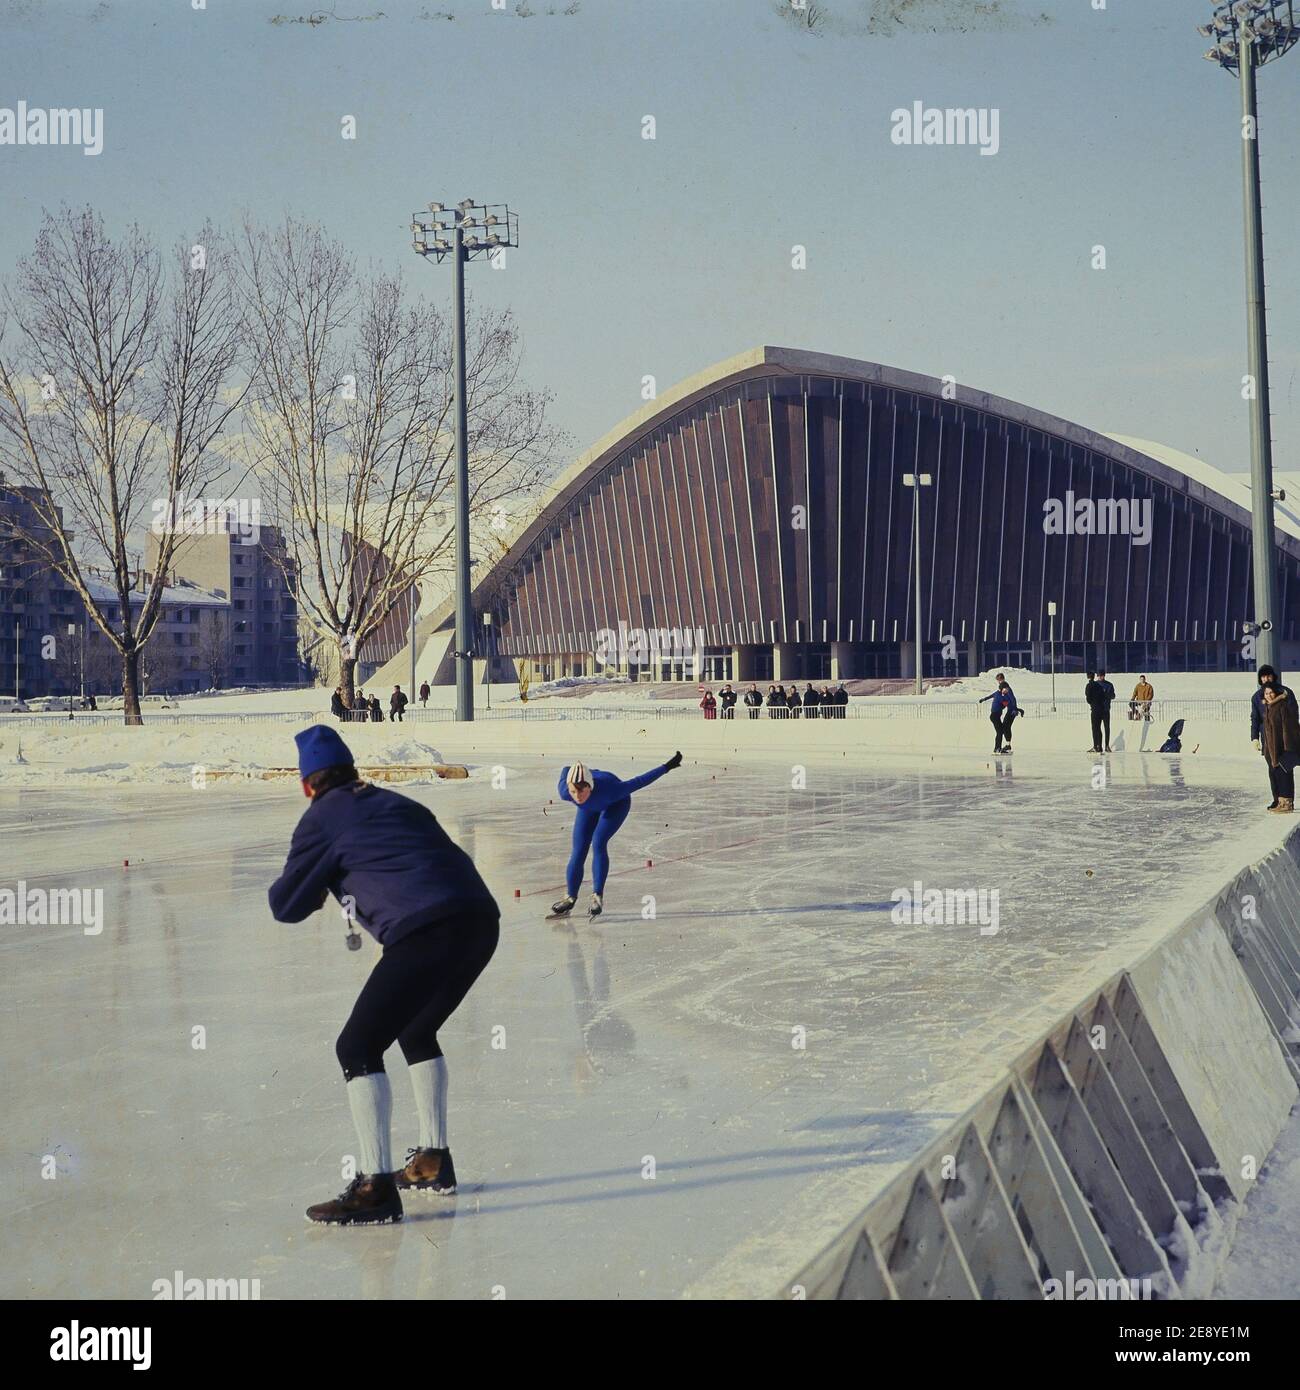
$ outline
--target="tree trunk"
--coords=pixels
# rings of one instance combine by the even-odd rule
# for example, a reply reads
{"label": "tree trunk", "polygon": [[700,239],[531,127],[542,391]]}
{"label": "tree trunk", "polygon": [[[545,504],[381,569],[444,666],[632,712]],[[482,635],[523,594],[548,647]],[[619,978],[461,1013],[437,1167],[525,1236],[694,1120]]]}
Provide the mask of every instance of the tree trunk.
{"label": "tree trunk", "polygon": [[140,707],[139,650],[133,647],[123,655],[123,684],[124,724],[128,726],[138,726],[143,724]]}
{"label": "tree trunk", "polygon": [[355,670],[358,659],[353,655],[349,655],[343,644],[340,644],[339,657],[340,680],[343,702],[348,709],[352,709],[355,696]]}

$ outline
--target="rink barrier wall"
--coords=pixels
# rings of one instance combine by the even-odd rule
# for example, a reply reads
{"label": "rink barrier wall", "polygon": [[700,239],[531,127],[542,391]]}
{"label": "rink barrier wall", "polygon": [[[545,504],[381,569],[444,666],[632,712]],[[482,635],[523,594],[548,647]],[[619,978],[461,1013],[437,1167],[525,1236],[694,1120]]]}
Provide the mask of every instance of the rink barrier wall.
{"label": "rink barrier wall", "polygon": [[1297,1099],[1300,1057],[1300,827],[1272,853],[1240,874],[1137,961],[1087,997],[1012,1065],[1006,1076],[902,1171],[822,1253],[790,1278],[776,1296],[839,1299],[1209,1298],[1241,1206]]}

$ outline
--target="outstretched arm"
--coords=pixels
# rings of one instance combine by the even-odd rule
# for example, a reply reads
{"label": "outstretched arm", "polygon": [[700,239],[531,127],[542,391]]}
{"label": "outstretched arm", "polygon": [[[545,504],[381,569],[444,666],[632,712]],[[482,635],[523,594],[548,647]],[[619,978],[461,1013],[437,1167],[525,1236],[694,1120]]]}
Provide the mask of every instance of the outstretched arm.
{"label": "outstretched arm", "polygon": [[286,923],[300,922],[324,906],[328,895],[328,886],[333,874],[333,857],[331,844],[308,817],[304,816],[296,827],[283,873],[268,891],[268,901],[273,917],[278,921]]}
{"label": "outstretched arm", "polygon": [[668,772],[679,766],[681,762],[681,753],[676,753],[673,758],[664,764],[630,780],[622,781],[621,786],[623,793],[629,795],[650,785]]}

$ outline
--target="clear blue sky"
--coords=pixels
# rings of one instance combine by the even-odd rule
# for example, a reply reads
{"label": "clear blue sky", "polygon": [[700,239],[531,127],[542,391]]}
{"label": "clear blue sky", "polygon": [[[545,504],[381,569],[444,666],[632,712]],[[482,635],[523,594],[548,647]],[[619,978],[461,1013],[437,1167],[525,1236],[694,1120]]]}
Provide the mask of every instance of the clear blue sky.
{"label": "clear blue sky", "polygon": [[[820,0],[830,19],[821,34],[800,33],[776,13],[779,0],[582,0],[577,15],[556,14],[569,0],[531,0],[532,18],[494,12],[488,0],[338,0],[324,24],[270,23],[314,13],[296,0],[129,0],[12,0],[1,9],[0,105],[104,107],[105,152],[92,159],[73,149],[0,148],[6,214],[0,227],[0,274],[31,244],[43,205],[91,202],[118,225],[133,218],[168,240],[209,219],[232,224],[244,209],[270,221],[288,210],[323,221],[365,260],[384,261],[445,296],[449,274],[409,251],[409,213],[433,198],[506,200],[520,213],[522,244],[503,273],[472,267],[472,287],[520,317],[530,379],[556,391],[556,417],[581,449],[639,405],[641,376],[653,373],[662,388],[731,353],[765,342],[853,355],[960,380],[1101,429],[1158,439],[1233,470],[1247,466],[1238,96],[1234,80],[1198,56],[1207,44],[1193,31],[1209,0],[1011,0]],[[1277,466],[1300,468],[1300,295],[1290,254],[1300,217],[1300,49],[1260,74]],[[890,112],[913,103],[999,108],[1001,152],[891,144]],[[808,246],[808,270],[790,269],[792,244]],[[1109,269],[1089,269],[1092,244],[1106,245]],[[338,135],[346,114],[359,123],[354,143]],[[657,140],[641,139],[643,115],[656,117]]]}

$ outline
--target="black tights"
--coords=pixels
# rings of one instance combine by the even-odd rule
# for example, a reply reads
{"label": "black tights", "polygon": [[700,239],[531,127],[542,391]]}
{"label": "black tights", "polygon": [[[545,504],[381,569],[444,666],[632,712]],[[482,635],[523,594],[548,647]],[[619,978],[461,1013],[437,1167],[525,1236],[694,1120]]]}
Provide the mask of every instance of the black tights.
{"label": "black tights", "polygon": [[421,929],[386,948],[366,982],[336,1043],[336,1054],[346,1079],[384,1071],[383,1054],[396,1040],[409,1066],[443,1055],[436,1033],[458,1006],[493,955],[500,931],[495,916],[453,918]]}

